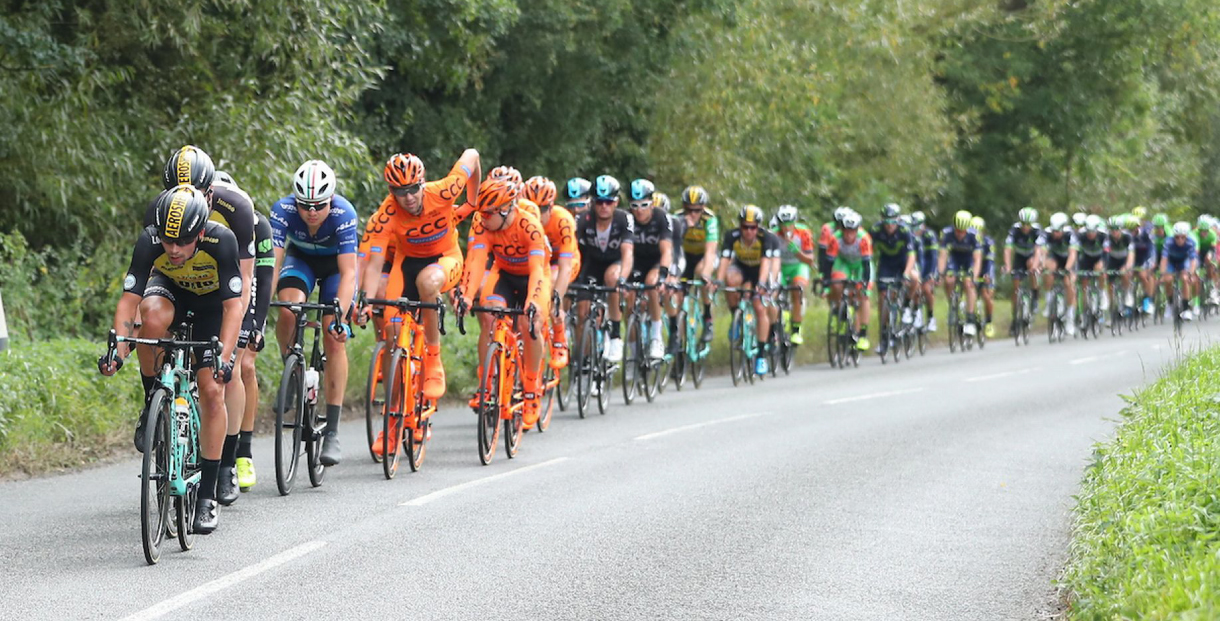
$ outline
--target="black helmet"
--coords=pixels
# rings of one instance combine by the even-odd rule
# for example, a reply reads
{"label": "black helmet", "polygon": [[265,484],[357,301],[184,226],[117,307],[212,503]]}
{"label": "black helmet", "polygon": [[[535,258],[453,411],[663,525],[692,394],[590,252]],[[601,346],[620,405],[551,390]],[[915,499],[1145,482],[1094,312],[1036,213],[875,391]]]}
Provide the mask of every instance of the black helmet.
{"label": "black helmet", "polygon": [[598,200],[617,200],[620,196],[621,186],[617,179],[609,175],[601,175],[596,178],[595,183],[595,195]]}
{"label": "black helmet", "polygon": [[163,185],[167,190],[181,184],[190,184],[201,191],[206,192],[212,185],[215,173],[215,167],[212,160],[205,151],[191,145],[186,145],[174,152],[166,162],[163,173]]}
{"label": "black helmet", "polygon": [[216,170],[214,175],[213,182],[227,184],[237,188],[238,186],[233,178],[228,172],[221,170]]}
{"label": "black helmet", "polygon": [[190,242],[203,230],[210,214],[209,204],[203,193],[190,184],[182,184],[164,191],[157,198],[155,208],[155,225],[159,236],[164,240],[181,244]]}
{"label": "black helmet", "polygon": [[585,200],[589,199],[591,195],[592,185],[587,179],[580,177],[574,177],[569,179],[566,185],[567,198],[570,200]]}
{"label": "black helmet", "polygon": [[896,220],[901,214],[901,207],[895,203],[888,203],[883,206],[881,214],[883,219],[888,220]]}
{"label": "black helmet", "polygon": [[709,200],[707,191],[702,186],[693,185],[686,188],[682,194],[682,202],[684,206],[706,206]]}

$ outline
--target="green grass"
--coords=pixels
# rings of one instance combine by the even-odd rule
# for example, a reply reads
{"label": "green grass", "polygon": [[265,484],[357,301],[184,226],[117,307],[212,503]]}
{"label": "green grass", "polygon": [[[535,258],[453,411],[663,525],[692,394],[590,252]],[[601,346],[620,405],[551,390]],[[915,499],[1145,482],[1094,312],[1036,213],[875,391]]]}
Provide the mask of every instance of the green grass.
{"label": "green grass", "polygon": [[1078,501],[1069,562],[1063,578],[1070,605],[1068,618],[1075,620],[1149,619],[1220,619],[1220,403],[1216,400],[1220,383],[1220,348],[1213,348],[1186,360],[1153,385],[1137,393],[1123,412],[1123,421],[1112,441],[1096,446],[1093,464],[1087,469]]}

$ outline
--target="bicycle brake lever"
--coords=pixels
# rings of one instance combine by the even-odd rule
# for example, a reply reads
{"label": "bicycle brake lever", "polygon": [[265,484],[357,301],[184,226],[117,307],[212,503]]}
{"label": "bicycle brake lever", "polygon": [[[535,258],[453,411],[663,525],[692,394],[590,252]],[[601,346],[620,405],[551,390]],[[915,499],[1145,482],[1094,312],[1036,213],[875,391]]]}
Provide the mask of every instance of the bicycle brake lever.
{"label": "bicycle brake lever", "polygon": [[442,298],[439,295],[436,300],[438,307],[437,311],[438,313],[438,327],[440,335],[446,335],[445,322],[444,324],[445,314],[445,306]]}

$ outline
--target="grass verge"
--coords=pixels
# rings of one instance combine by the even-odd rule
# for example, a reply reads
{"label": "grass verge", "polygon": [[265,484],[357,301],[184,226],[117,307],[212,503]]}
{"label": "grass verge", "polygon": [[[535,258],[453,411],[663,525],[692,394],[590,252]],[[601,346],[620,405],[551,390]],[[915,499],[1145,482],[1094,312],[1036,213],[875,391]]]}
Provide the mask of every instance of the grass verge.
{"label": "grass verge", "polygon": [[1220,409],[1216,386],[1220,385],[1220,348],[1211,348],[1184,361],[1159,380],[1130,399],[1114,440],[1096,447],[1093,462],[1086,471],[1078,503],[1069,560],[1063,580],[1069,606],[1066,618],[1074,620],[1151,619],[1220,619]]}

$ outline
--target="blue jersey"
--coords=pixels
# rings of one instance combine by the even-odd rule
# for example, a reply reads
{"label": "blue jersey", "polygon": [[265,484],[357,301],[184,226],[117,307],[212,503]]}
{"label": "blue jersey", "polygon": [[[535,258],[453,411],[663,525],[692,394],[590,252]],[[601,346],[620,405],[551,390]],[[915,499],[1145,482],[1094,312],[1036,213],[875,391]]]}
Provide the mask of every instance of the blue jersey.
{"label": "blue jersey", "polygon": [[286,248],[290,246],[302,254],[313,256],[333,256],[356,253],[359,239],[358,217],[350,202],[338,194],[333,196],[329,215],[323,222],[315,234],[310,234],[309,228],[298,212],[295,198],[290,195],[279,200],[272,206],[270,216],[273,236],[273,243],[276,248]]}
{"label": "blue jersey", "polygon": [[1171,264],[1182,265],[1188,260],[1196,260],[1198,256],[1197,246],[1194,240],[1189,236],[1186,237],[1185,241],[1182,245],[1178,245],[1173,236],[1167,236],[1164,242],[1162,250],[1163,256],[1166,257]]}
{"label": "blue jersey", "polygon": [[959,240],[957,236],[955,228],[951,226],[943,229],[939,247],[949,252],[950,257],[957,261],[970,260],[974,252],[981,250],[981,244],[978,232],[972,228],[966,230],[966,234]]}
{"label": "blue jersey", "polygon": [[892,234],[886,232],[884,223],[877,223],[870,232],[873,244],[873,256],[879,266],[899,268],[905,267],[908,257],[916,252],[913,236],[908,228],[898,224]]}
{"label": "blue jersey", "polygon": [[994,262],[995,256],[994,248],[995,249],[994,240],[989,236],[983,234],[982,239],[983,269],[986,270],[987,266]]}

